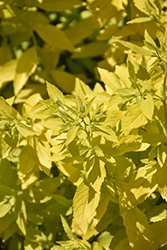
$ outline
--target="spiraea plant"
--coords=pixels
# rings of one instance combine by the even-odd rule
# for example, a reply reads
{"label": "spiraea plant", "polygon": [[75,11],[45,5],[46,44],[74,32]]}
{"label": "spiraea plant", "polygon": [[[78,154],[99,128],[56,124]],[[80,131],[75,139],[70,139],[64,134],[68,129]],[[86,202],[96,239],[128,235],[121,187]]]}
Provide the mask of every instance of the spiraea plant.
{"label": "spiraea plant", "polygon": [[[127,60],[125,64],[116,66],[114,74],[103,67],[97,67],[98,78],[105,84],[96,83],[93,90],[77,77],[72,94],[65,94],[53,84],[46,82],[46,87],[48,98],[44,98],[38,93],[29,96],[23,103],[22,108],[18,107],[14,101],[15,97],[7,98],[0,97],[0,234],[2,249],[35,250],[75,250],[117,250],[121,249],[128,250],[146,250],[165,249],[167,241],[167,116],[166,92],[167,64],[167,50],[166,15],[159,2],[141,1],[134,1],[134,9],[138,8],[144,14],[129,21],[122,32],[131,31],[132,25],[139,31],[142,23],[149,22],[148,29],[140,33],[141,39],[140,44],[115,39],[115,43],[122,47]],[[93,20],[97,24],[104,26],[106,21],[102,12],[99,13],[101,20],[95,16]],[[97,1],[88,1],[89,8],[97,10]],[[150,34],[150,22],[156,24],[155,35]],[[42,38],[43,31],[38,25],[37,31]],[[45,5],[47,1],[36,1],[37,5]]]}
{"label": "spiraea plant", "polygon": [[0,117],[1,141],[0,194],[1,202],[0,210],[1,236],[4,242],[9,240],[12,235],[17,235],[9,241],[19,245],[22,241],[25,249],[116,249],[159,249],[167,243],[166,231],[167,227],[166,213],[167,209],[166,179],[167,163],[167,124],[166,101],[166,74],[167,70],[166,51],[166,35],[160,37],[156,44],[146,30],[145,35],[145,46],[141,47],[128,42],[120,41],[125,47],[129,48],[127,59],[127,66],[119,66],[114,74],[98,67],[99,76],[104,83],[104,89],[98,82],[92,90],[78,78],[72,95],[64,95],[58,88],[47,82],[46,86],[49,99],[43,100],[38,93],[30,97],[23,105],[21,114],[10,105],[10,101],[0,97]]}

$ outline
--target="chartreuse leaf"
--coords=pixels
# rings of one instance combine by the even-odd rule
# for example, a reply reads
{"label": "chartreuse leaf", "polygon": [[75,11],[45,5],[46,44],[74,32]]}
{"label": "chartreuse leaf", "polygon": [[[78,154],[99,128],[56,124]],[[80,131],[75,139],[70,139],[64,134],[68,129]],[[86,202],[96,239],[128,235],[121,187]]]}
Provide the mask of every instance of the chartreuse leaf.
{"label": "chartreuse leaf", "polygon": [[92,20],[91,18],[88,18],[84,19],[78,22],[73,26],[68,29],[67,29],[64,31],[66,35],[74,45],[79,43],[80,42],[85,38],[90,35],[93,31],[91,24],[91,20]]}
{"label": "chartreuse leaf", "polygon": [[26,235],[26,229],[27,215],[25,202],[23,200],[22,201],[20,197],[17,197],[16,202],[15,210],[16,218],[16,222],[19,228],[23,234],[24,235]]}
{"label": "chartreuse leaf", "polygon": [[63,92],[67,93],[71,93],[74,89],[76,77],[74,75],[64,71],[58,70],[50,70],[50,72],[52,76],[52,77],[55,81],[57,86],[61,89],[62,89]]}
{"label": "chartreuse leaf", "polygon": [[76,5],[76,7],[82,6],[85,4],[81,1],[79,0],[62,0],[61,2],[58,0],[53,1],[51,0],[45,0],[39,1],[41,0],[35,0],[35,5],[42,9],[49,11],[55,12],[59,12],[63,11],[67,9],[71,9],[75,7]]}
{"label": "chartreuse leaf", "polygon": [[167,167],[167,159],[162,167],[158,167],[157,177],[158,183],[158,188],[161,195],[163,199],[165,199],[167,202],[167,183],[166,185],[167,181],[166,175]]}
{"label": "chartreuse leaf", "polygon": [[152,20],[152,19],[151,15],[150,17],[141,17],[133,19],[127,22],[127,24],[140,23],[148,22]]}
{"label": "chartreuse leaf", "polygon": [[17,129],[22,136],[25,137],[31,136],[36,134],[36,131],[34,131],[33,127],[29,126],[26,124],[22,122],[18,121],[15,122]]}
{"label": "chartreuse leaf", "polygon": [[135,104],[129,108],[125,114],[125,115],[122,119],[122,131],[127,130],[131,130],[135,128],[137,128],[141,126],[146,124],[147,122],[147,120],[144,115],[141,109],[140,104],[141,103],[137,103]]}
{"label": "chartreuse leaf", "polygon": [[73,203],[73,208],[74,212],[73,213],[72,230],[75,233],[81,236],[85,235],[91,225],[91,223],[96,214],[96,209],[98,205],[100,197],[99,193],[96,193],[93,188],[88,186],[85,182],[81,182],[81,183],[78,187],[74,196]]}
{"label": "chartreuse leaf", "polygon": [[52,101],[55,102],[58,100],[59,101],[62,103],[64,103],[64,97],[62,93],[57,87],[53,85],[48,82],[46,82],[46,83],[48,94]]}
{"label": "chartreuse leaf", "polygon": [[73,44],[72,43],[65,35],[63,31],[54,26],[50,24],[38,24],[34,26],[35,31],[36,31],[41,38],[47,43],[52,46],[56,47],[60,49],[65,49],[71,52],[72,51],[74,50]]}
{"label": "chartreuse leaf", "polygon": [[9,120],[9,121],[13,120],[17,117],[20,117],[17,111],[15,110],[17,109],[15,109],[8,104],[4,98],[0,96],[0,119],[2,119]]}
{"label": "chartreuse leaf", "polygon": [[72,142],[75,138],[77,136],[77,132],[79,128],[79,126],[75,126],[73,127],[68,130],[66,142],[66,146]]}
{"label": "chartreuse leaf", "polygon": [[17,62],[17,59],[12,59],[14,60],[11,60],[7,62],[0,67],[0,89],[4,87],[6,83],[13,80],[14,79]]}
{"label": "chartreuse leaf", "polygon": [[158,50],[156,43],[154,41],[147,31],[146,29],[145,31],[145,41],[144,42],[147,47],[152,50]]}
{"label": "chartreuse leaf", "polygon": [[111,90],[116,91],[114,90],[119,89],[125,86],[123,84],[114,73],[107,71],[109,70],[99,68],[98,69],[100,76],[101,79]]}
{"label": "chartreuse leaf", "polygon": [[143,100],[142,99],[140,107],[143,113],[147,119],[152,120],[154,109],[154,103],[153,98],[151,94],[149,94],[145,97],[147,98]]}
{"label": "chartreuse leaf", "polygon": [[108,44],[106,42],[96,41],[94,42],[93,42],[86,44],[81,47],[80,47],[73,53],[72,58],[84,58],[100,56],[104,54],[108,47]]}
{"label": "chartreuse leaf", "polygon": [[122,194],[121,196],[120,194],[120,202],[121,202],[120,206],[121,212],[125,211],[129,205],[129,203],[131,207],[134,207],[141,203],[147,198],[156,190],[158,185],[157,186],[156,174],[157,170],[155,166],[155,162],[150,162],[149,164],[143,167],[140,167],[134,174],[130,180]]}
{"label": "chartreuse leaf", "polygon": [[35,147],[37,158],[38,156],[38,161],[39,161],[41,170],[45,172],[48,176],[49,174],[52,166],[51,163],[51,154],[49,144],[48,142],[43,140],[39,138],[38,140],[36,137],[36,147]]}
{"label": "chartreuse leaf", "polygon": [[23,183],[26,177],[35,167],[38,163],[37,157],[34,149],[30,145],[26,145],[22,150],[19,158],[18,169],[18,175],[21,181],[22,179]]}
{"label": "chartreuse leaf", "polygon": [[1,227],[0,228],[0,233],[5,232],[3,231],[7,230],[7,228],[11,225],[14,220],[15,222],[15,218],[13,213],[7,213],[4,217],[0,218]]}
{"label": "chartreuse leaf", "polygon": [[150,239],[151,237],[153,242],[153,248],[151,249],[158,249],[162,247],[167,244],[167,240],[166,235],[164,232],[166,232],[167,228],[167,221],[165,218],[164,220],[154,223],[151,224],[149,230],[149,234],[151,235]]}
{"label": "chartreuse leaf", "polygon": [[31,75],[35,72],[38,62],[36,51],[35,47],[31,47],[23,53],[18,61],[16,69],[15,77],[14,82],[14,92],[16,96],[22,88],[23,88],[27,81],[30,75]]}
{"label": "chartreuse leaf", "polygon": [[149,50],[143,48],[137,45],[126,41],[118,40],[116,41],[122,44],[122,45],[130,49],[134,52],[141,55],[154,57],[155,55],[156,57],[155,53]]}
{"label": "chartreuse leaf", "polygon": [[[147,231],[149,227],[148,221],[146,216],[139,208],[135,207],[125,211],[122,215],[123,217],[124,223],[126,230],[129,242],[129,243],[132,248],[136,246],[136,242],[140,242],[140,240],[144,241],[142,243],[146,245],[149,240],[147,237]],[[146,246],[141,244],[140,247],[143,248],[144,246]]]}
{"label": "chartreuse leaf", "polygon": [[62,224],[65,232],[66,232],[67,235],[69,239],[74,240],[76,239],[74,238],[76,238],[68,224],[64,217],[61,215],[60,214]]}
{"label": "chartreuse leaf", "polygon": [[92,245],[92,250],[103,250],[103,248],[98,242],[94,242]]}

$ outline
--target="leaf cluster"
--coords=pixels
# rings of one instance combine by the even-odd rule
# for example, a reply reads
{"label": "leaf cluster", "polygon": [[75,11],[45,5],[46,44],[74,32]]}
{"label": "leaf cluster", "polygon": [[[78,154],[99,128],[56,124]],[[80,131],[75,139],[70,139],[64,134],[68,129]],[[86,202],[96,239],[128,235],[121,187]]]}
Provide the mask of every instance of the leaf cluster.
{"label": "leaf cluster", "polygon": [[[29,42],[27,50],[22,48],[21,57],[9,56],[1,66],[2,80],[2,87],[5,88],[7,82],[13,81],[15,96],[8,98],[0,97],[0,235],[3,249],[47,250],[80,249],[94,250],[145,249],[153,250],[163,249],[167,243],[166,231],[167,227],[167,180],[166,176],[167,166],[167,127],[166,82],[167,72],[166,15],[162,1],[141,1],[97,1],[62,1],[59,5],[57,1],[19,1],[5,0],[0,3],[2,20],[1,29],[3,39],[10,38],[12,50],[16,47],[17,54],[24,35]],[[59,59],[65,50],[71,53],[70,64],[74,58],[97,56],[98,47],[103,44],[100,56],[104,53],[106,42],[114,33],[117,38],[113,45],[108,42],[109,50],[117,52],[122,48],[121,55],[126,53],[126,64],[116,66],[114,73],[108,71],[105,63],[99,64],[96,70],[103,87],[97,82],[92,89],[80,79],[74,77],[72,86],[68,77],[64,78],[61,74],[70,74],[57,68]],[[53,76],[62,78],[61,90],[70,94],[65,94],[51,82],[56,83]],[[96,36],[97,41],[83,44],[82,40],[91,35]],[[59,13],[57,23],[52,24],[53,12]],[[136,43],[132,42],[133,33],[138,33],[140,40]],[[36,75],[41,85],[37,87],[32,80]],[[69,16],[75,14],[77,22],[73,24]],[[93,33],[92,28],[99,31],[98,35]],[[43,90],[47,92],[48,98],[44,98]],[[66,22],[61,16],[69,15]],[[9,48],[8,40],[3,48]],[[82,18],[86,10],[88,17]],[[126,24],[120,22],[129,18]],[[47,81],[45,86],[41,78]],[[21,107],[15,105],[23,102]],[[83,27],[82,32],[75,35]],[[111,57],[106,56],[106,62]],[[110,18],[113,12],[114,18]]]}

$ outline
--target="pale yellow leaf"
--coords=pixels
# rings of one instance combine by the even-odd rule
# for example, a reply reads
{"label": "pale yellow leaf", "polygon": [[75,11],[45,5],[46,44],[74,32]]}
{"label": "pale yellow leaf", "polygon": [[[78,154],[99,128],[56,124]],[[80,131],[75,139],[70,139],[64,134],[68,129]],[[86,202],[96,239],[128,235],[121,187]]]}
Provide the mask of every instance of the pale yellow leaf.
{"label": "pale yellow leaf", "polygon": [[114,73],[107,71],[109,70],[98,68],[98,69],[100,76],[101,79],[104,83],[105,84],[113,91],[117,90],[115,89],[119,89],[125,86],[123,84]]}
{"label": "pale yellow leaf", "polygon": [[97,193],[90,187],[83,182],[81,182],[81,183],[78,187],[76,192],[74,196],[73,203],[73,208],[74,212],[73,215],[72,228],[73,232],[81,236],[85,235],[88,230],[89,226],[91,226],[92,220],[95,217],[96,213],[96,209],[98,205],[100,197],[100,194]]}
{"label": "pale yellow leaf", "polygon": [[62,103],[64,103],[64,97],[62,92],[55,86],[51,84],[47,81],[46,83],[47,87],[48,94],[52,101],[55,102],[58,100]]}
{"label": "pale yellow leaf", "polygon": [[78,126],[73,126],[75,127],[70,128],[67,134],[66,145],[66,146],[74,140],[77,134],[77,132],[79,128]]}

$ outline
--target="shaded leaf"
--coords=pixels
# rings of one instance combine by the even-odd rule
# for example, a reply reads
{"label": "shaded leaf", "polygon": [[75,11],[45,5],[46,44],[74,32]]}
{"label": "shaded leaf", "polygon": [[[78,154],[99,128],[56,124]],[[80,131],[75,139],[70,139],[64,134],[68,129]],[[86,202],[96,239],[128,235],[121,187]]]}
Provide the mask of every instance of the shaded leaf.
{"label": "shaded leaf", "polygon": [[39,25],[35,25],[34,29],[43,40],[50,45],[56,47],[60,49],[65,49],[71,51],[75,50],[70,40],[65,36],[64,32],[59,29],[56,27],[52,25],[48,24],[45,25],[41,24],[37,24]]}

